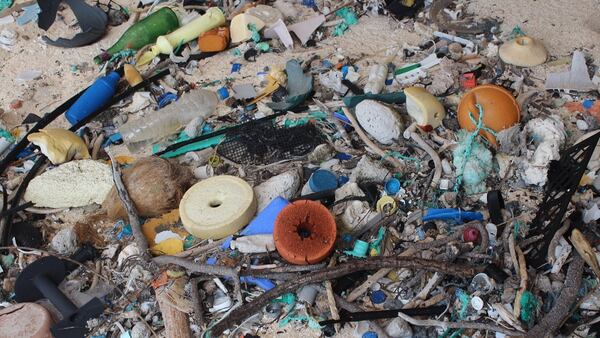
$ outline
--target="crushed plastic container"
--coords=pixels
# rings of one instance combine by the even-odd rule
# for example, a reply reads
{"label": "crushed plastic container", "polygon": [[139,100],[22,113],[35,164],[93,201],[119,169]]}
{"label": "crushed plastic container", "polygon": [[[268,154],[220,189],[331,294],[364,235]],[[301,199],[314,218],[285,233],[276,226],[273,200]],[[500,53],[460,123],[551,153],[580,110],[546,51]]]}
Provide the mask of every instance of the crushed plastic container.
{"label": "crushed plastic container", "polygon": [[206,90],[201,89],[191,91],[162,109],[154,111],[140,119],[134,120],[129,122],[118,128],[125,143],[131,151],[137,151],[150,144],[160,139],[175,133],[193,119],[197,117],[207,118],[214,112],[218,103],[217,95],[213,92]]}

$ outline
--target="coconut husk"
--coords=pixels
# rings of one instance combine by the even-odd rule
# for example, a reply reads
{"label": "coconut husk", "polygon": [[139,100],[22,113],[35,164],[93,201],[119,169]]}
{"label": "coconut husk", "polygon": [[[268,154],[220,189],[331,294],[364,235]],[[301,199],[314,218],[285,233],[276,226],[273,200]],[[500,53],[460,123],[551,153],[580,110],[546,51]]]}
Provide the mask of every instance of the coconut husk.
{"label": "coconut husk", "polygon": [[[122,179],[139,216],[144,217],[156,217],[177,208],[183,195],[194,182],[193,173],[188,168],[173,161],[156,157],[151,157],[138,160],[131,166],[122,170]],[[114,186],[107,196],[102,205],[108,216],[113,219],[125,219],[127,215]]]}

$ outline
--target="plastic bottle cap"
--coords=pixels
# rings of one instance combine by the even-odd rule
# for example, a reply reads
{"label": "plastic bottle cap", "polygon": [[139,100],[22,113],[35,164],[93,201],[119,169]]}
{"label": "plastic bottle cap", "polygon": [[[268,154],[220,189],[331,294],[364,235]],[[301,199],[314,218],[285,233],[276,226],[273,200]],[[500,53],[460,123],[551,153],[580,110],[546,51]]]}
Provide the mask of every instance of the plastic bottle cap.
{"label": "plastic bottle cap", "polygon": [[390,178],[385,184],[385,190],[388,195],[395,195],[399,192],[401,185],[400,181],[399,180],[395,178]]}
{"label": "plastic bottle cap", "polygon": [[379,304],[383,303],[386,299],[387,298],[386,294],[382,291],[381,290],[377,290],[377,291],[372,292],[370,297],[373,304]]}
{"label": "plastic bottle cap", "polygon": [[229,93],[227,89],[228,88],[222,87],[218,89],[217,93],[220,99],[223,100],[227,99],[229,97]]}
{"label": "plastic bottle cap", "polygon": [[311,176],[309,180],[309,185],[310,189],[314,192],[318,192],[337,188],[338,184],[336,175],[329,171],[323,169],[319,169],[314,172]]}
{"label": "plastic bottle cap", "polygon": [[471,300],[470,302],[472,307],[476,310],[479,311],[483,309],[484,304],[483,300],[479,297],[478,296],[474,296]]}
{"label": "plastic bottle cap", "polygon": [[362,336],[362,338],[378,338],[378,335],[373,331],[369,331],[365,332]]}
{"label": "plastic bottle cap", "polygon": [[346,251],[347,254],[356,257],[361,258],[365,258],[368,250],[369,245],[367,242],[360,240],[356,240],[352,251]]}

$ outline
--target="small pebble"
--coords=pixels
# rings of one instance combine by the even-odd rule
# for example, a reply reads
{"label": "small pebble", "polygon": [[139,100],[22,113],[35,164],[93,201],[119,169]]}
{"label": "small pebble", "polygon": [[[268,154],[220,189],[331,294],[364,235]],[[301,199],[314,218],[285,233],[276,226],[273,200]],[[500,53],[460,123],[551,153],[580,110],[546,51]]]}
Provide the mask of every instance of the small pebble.
{"label": "small pebble", "polygon": [[23,104],[24,103],[20,100],[12,100],[9,105],[10,109],[16,110],[21,108]]}
{"label": "small pebble", "polygon": [[576,124],[579,130],[585,130],[589,129],[589,126],[587,122],[583,120],[578,120],[577,119]]}

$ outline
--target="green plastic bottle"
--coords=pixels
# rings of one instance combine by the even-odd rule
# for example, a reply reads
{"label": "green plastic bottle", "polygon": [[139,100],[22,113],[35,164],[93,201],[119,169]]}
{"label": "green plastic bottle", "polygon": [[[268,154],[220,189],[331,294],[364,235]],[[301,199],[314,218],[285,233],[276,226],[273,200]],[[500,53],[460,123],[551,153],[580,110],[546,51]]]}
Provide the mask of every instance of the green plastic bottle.
{"label": "green plastic bottle", "polygon": [[167,34],[173,31],[179,27],[179,21],[177,15],[169,7],[164,7],[149,15],[126,30],[119,40],[105,52],[95,57],[94,62],[98,64],[110,59],[111,56],[125,49],[130,49],[137,50],[149,44],[153,44],[159,36]]}

